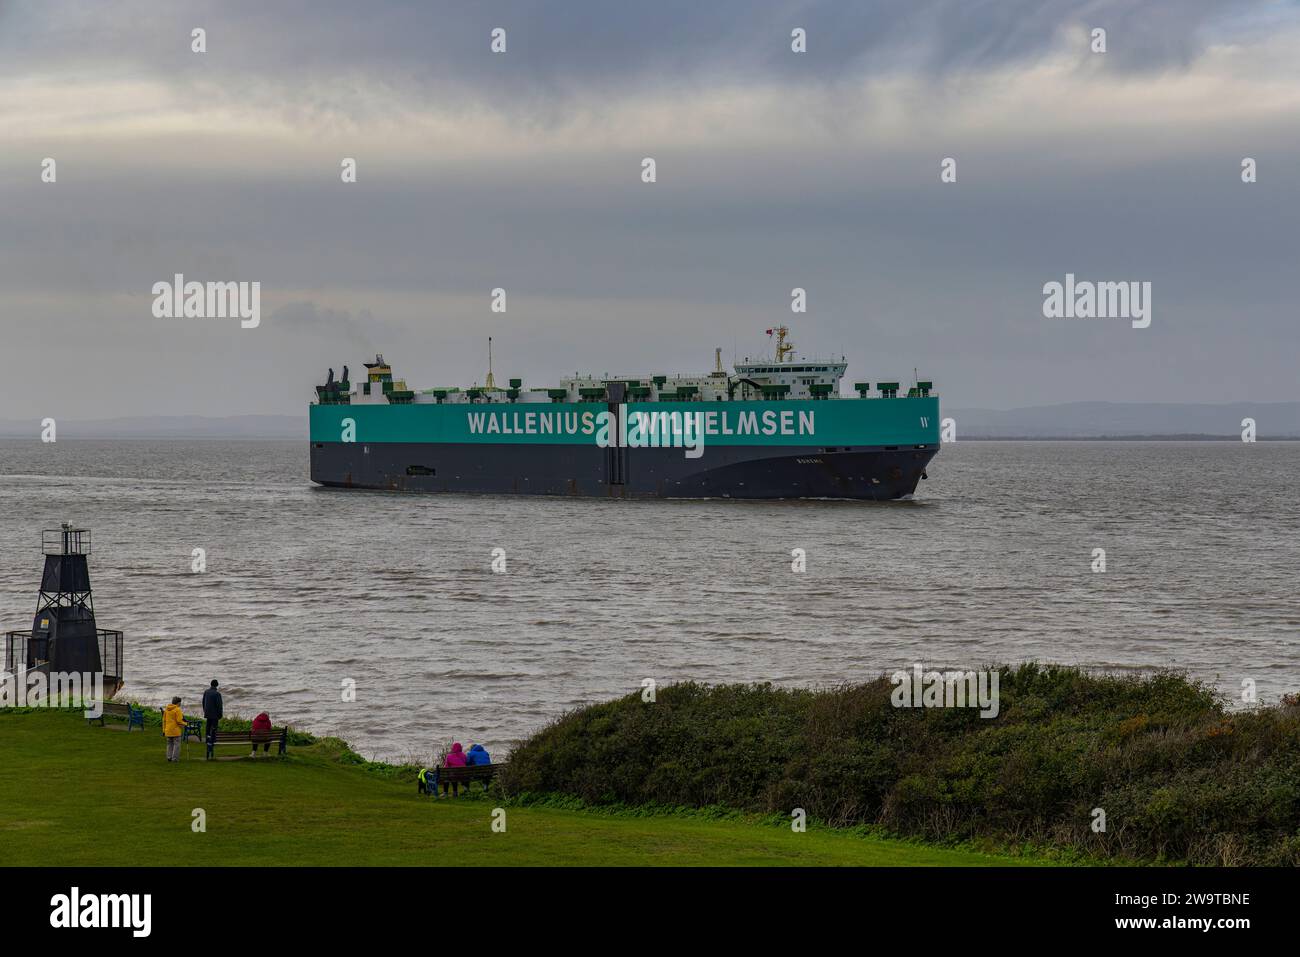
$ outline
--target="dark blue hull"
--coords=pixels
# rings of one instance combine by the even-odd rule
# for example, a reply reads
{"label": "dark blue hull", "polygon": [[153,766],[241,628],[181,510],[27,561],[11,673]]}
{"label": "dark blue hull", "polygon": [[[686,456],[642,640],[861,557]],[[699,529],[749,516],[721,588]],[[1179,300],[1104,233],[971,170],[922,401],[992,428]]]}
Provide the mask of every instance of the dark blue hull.
{"label": "dark blue hull", "polygon": [[323,486],[427,493],[456,492],[646,498],[710,498],[765,499],[812,498],[892,500],[914,493],[939,445],[833,448],[711,445],[699,459],[686,458],[681,448],[600,448],[593,445],[342,443],[311,443],[311,480]]}

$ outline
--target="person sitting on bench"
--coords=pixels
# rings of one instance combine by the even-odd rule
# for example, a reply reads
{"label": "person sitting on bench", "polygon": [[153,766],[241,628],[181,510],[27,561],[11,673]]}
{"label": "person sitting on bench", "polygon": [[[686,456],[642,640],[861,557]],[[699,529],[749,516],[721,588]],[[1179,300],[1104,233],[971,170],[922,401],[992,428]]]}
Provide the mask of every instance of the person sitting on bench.
{"label": "person sitting on bench", "polygon": [[250,734],[252,745],[251,756],[255,757],[257,753],[258,744],[263,744],[264,753],[268,753],[271,745],[271,734],[272,726],[271,721],[267,713],[261,712],[252,721]]}
{"label": "person sitting on bench", "polygon": [[489,754],[481,744],[473,744],[466,754],[466,762],[468,766],[476,766],[489,765],[491,762]]}
{"label": "person sitting on bench", "polygon": [[[461,743],[455,742],[445,759],[444,768],[464,767],[468,764],[466,756],[463,752]],[[453,796],[458,796],[459,790],[459,782],[450,782]],[[449,783],[444,780],[442,784],[444,797],[448,792]]]}

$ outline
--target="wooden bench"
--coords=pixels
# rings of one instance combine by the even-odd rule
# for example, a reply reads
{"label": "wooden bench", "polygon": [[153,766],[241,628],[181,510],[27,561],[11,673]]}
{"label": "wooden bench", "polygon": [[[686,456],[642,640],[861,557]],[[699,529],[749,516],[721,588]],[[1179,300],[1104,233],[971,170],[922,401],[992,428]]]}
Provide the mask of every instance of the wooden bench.
{"label": "wooden bench", "polygon": [[471,781],[482,781],[486,791],[491,780],[503,765],[499,764],[489,764],[459,767],[438,767],[437,772],[437,781],[438,785],[449,784],[464,784],[468,792]]}
{"label": "wooden bench", "polygon": [[215,731],[215,739],[207,741],[207,757],[212,759],[214,745],[240,744],[252,750],[255,735],[257,739],[257,746],[262,747],[267,743],[278,743],[278,754],[283,755],[287,750],[287,727],[273,728],[268,732],[255,732],[250,729],[238,731]]}
{"label": "wooden bench", "polygon": [[87,718],[87,724],[97,721],[104,727],[104,718],[111,717],[127,721],[126,729],[129,733],[132,727],[138,727],[144,731],[143,710],[126,703],[114,702],[105,702],[101,705],[102,711],[98,718]]}

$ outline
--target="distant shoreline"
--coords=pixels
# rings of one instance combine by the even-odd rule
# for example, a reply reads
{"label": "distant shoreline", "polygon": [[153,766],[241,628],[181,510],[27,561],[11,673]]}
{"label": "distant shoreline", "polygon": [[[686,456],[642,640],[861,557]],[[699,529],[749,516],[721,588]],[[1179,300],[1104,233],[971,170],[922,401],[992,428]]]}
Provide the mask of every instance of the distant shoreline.
{"label": "distant shoreline", "polygon": [[[1251,428],[1259,441],[1300,441],[1300,401],[1279,402],[1179,403],[1121,403],[1092,401],[1022,407],[1003,410],[941,405],[941,415],[956,422],[956,441],[1113,441],[1208,442],[1241,441],[1242,430]],[[74,415],[54,416],[59,440],[132,440],[153,441],[242,440],[307,442],[309,420],[306,414],[246,413],[217,416],[181,413],[169,415],[131,415],[78,418]],[[45,420],[30,418],[0,418],[0,440],[41,438]]]}
{"label": "distant shoreline", "polygon": [[[240,441],[259,442],[306,441],[306,430],[301,434],[268,435],[226,434],[206,434],[200,435],[172,433],[124,433],[76,434],[60,435],[57,442],[98,441],[112,440],[133,441]],[[25,440],[40,441],[39,435],[0,432],[0,441]]]}

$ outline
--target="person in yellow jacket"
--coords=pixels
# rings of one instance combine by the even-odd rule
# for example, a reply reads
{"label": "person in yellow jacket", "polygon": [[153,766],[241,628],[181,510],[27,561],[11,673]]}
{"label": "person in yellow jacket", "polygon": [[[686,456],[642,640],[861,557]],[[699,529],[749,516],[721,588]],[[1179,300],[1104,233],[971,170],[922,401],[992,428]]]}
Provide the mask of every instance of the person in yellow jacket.
{"label": "person in yellow jacket", "polygon": [[185,721],[180,705],[182,699],[178,695],[163,709],[163,732],[166,740],[167,752],[167,760],[172,763],[180,760],[180,748],[185,729]]}

